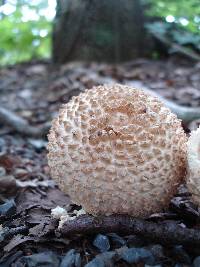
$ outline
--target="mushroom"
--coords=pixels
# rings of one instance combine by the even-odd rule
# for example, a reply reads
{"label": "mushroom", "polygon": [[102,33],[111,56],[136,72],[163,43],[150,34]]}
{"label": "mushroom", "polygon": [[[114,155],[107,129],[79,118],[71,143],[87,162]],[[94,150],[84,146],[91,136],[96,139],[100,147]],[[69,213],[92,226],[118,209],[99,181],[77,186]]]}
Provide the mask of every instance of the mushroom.
{"label": "mushroom", "polygon": [[189,192],[192,194],[192,198],[195,203],[200,206],[200,126],[197,130],[193,131],[192,131],[187,143],[187,172],[186,181]]}
{"label": "mushroom", "polygon": [[159,212],[168,205],[171,198],[184,177],[186,162],[186,144],[187,138],[181,125],[181,121],[157,98],[141,90],[126,86],[115,84],[95,87],[73,98],[61,108],[58,117],[54,120],[48,137],[49,141],[48,148],[48,161],[52,176],[56,181],[61,190],[68,194],[74,203],[82,206],[86,212],[95,215],[126,214],[139,217],[145,217],[155,212]]}

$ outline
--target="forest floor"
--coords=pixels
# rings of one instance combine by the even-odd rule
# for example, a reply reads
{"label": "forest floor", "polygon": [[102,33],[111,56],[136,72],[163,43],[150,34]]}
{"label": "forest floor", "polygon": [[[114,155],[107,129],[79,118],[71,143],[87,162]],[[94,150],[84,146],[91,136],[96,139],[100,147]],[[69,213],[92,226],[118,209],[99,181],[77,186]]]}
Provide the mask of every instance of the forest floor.
{"label": "forest floor", "polygon": [[[65,207],[69,209],[70,199],[59,190],[51,179],[46,157],[46,148],[47,140],[46,135],[38,138],[21,134],[7,124],[2,122],[0,129],[0,267],[10,266],[15,267],[27,266],[31,267],[38,266],[83,266],[89,262],[88,267],[97,266],[165,266],[185,266],[191,266],[194,259],[198,265],[192,266],[200,266],[200,248],[181,245],[165,245],[154,243],[139,236],[131,235],[105,234],[101,235],[75,235],[70,237],[58,236],[55,232],[59,222],[51,217],[51,210],[57,206]],[[0,106],[27,120],[31,126],[36,127],[52,120],[56,115],[61,104],[68,102],[70,98],[87,88],[105,83],[122,83],[140,87],[144,86],[156,91],[163,96],[176,102],[181,105],[200,107],[200,63],[187,62],[173,59],[158,61],[143,59],[138,59],[121,65],[70,63],[60,66],[53,66],[49,63],[41,61],[26,63],[0,69]],[[198,228],[200,216],[200,212],[192,203],[183,185],[179,190],[179,194],[172,199],[170,207],[166,207],[165,213],[153,215],[149,220],[156,222],[169,221],[176,224]],[[115,258],[112,253],[123,246],[126,250]],[[134,259],[135,252],[141,254],[137,264],[133,265]],[[148,250],[151,255],[151,259],[146,260],[146,265],[142,263]],[[126,248],[141,248],[147,249],[135,251]],[[191,125],[186,125],[188,132]]]}

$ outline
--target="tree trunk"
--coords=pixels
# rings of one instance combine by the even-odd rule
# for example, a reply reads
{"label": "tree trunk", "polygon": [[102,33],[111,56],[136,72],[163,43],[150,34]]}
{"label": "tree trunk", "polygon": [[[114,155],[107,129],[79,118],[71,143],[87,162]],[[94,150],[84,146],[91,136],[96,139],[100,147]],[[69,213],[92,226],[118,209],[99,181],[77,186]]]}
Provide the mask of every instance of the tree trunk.
{"label": "tree trunk", "polygon": [[145,45],[148,39],[144,26],[144,19],[143,10],[139,0],[57,0],[57,11],[54,24],[53,39],[53,59],[55,63],[63,63],[72,60],[117,62],[129,60],[139,56],[145,56],[152,48],[149,42],[147,48]]}

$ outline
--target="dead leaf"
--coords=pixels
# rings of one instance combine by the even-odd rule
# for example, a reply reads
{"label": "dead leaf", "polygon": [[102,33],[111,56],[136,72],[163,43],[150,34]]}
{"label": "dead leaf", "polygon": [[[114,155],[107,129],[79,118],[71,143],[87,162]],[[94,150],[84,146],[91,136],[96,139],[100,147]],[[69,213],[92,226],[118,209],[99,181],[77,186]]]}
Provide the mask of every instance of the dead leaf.
{"label": "dead leaf", "polygon": [[16,247],[23,243],[25,243],[29,241],[34,241],[34,238],[28,236],[24,236],[24,235],[19,234],[15,236],[14,236],[4,248],[5,253],[6,252],[9,252]]}
{"label": "dead leaf", "polygon": [[58,205],[62,207],[66,207],[70,205],[72,203],[71,202],[68,196],[67,196],[57,188],[49,188],[49,187],[45,189],[46,194],[45,196],[43,195],[39,192],[35,191],[31,191],[28,189],[25,190],[21,193],[19,195],[16,200],[17,210],[17,212],[21,212],[25,210],[31,206],[35,206],[35,205],[44,209],[48,209],[50,210]]}
{"label": "dead leaf", "polygon": [[19,158],[13,156],[8,154],[4,154],[0,155],[0,166],[4,167],[7,170],[5,171],[10,171],[17,165],[15,164],[19,164],[20,161]]}

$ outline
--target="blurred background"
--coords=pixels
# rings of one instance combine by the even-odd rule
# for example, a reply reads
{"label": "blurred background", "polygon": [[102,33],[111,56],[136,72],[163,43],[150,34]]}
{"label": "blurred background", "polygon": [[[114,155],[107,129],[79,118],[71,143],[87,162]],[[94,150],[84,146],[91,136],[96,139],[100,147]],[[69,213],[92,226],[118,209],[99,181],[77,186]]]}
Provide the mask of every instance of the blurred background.
{"label": "blurred background", "polygon": [[71,60],[80,60],[117,62],[130,60],[141,56],[156,59],[174,53],[180,53],[185,56],[198,59],[200,51],[200,6],[198,0],[182,0],[178,1],[152,0],[127,0],[123,1],[105,0],[100,1],[96,0],[91,1],[73,0],[34,0],[30,1],[26,0],[0,0],[0,65],[12,64],[35,59],[52,59],[56,63],[62,63]]}
{"label": "blurred background", "polygon": [[51,54],[51,41],[52,25],[56,10],[56,0],[44,1],[37,0],[31,1],[23,1],[8,0],[4,1],[0,1],[0,63],[1,65],[12,64],[37,58],[50,58]]}

